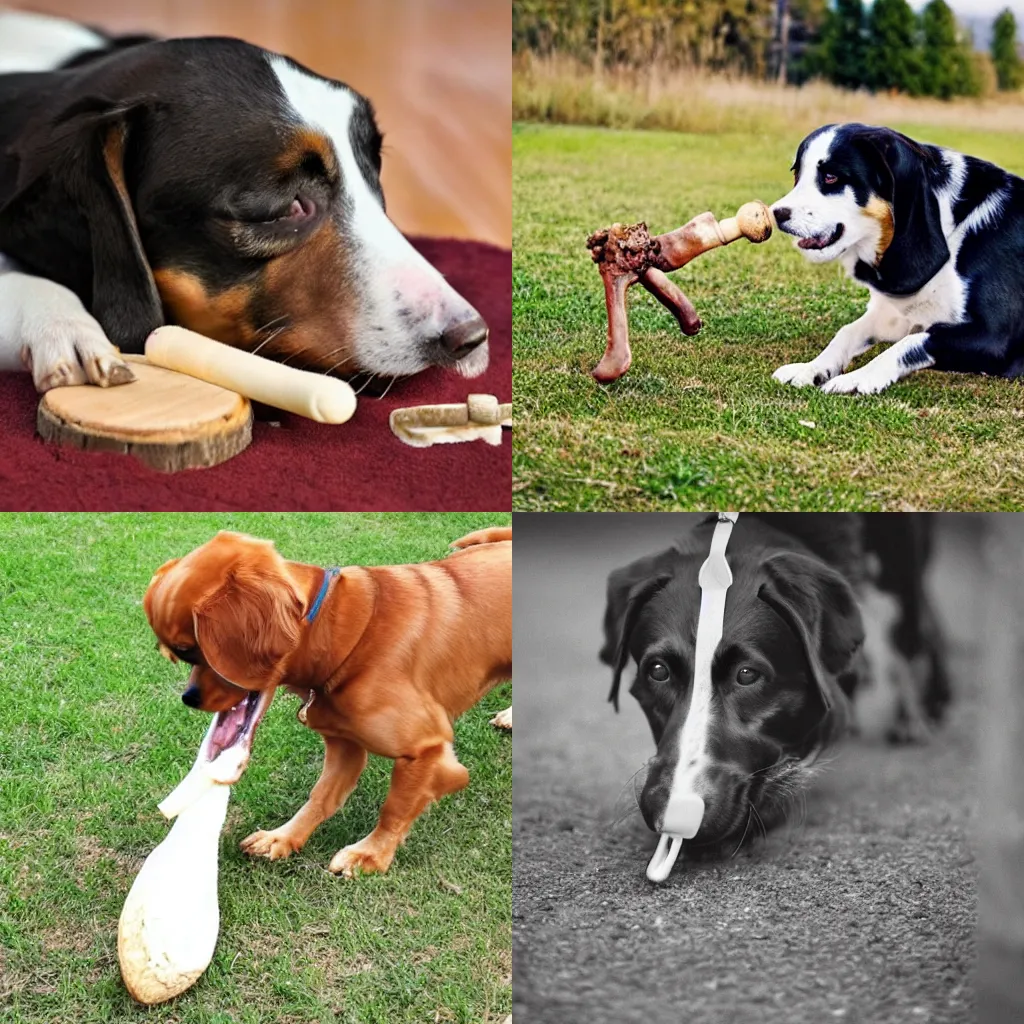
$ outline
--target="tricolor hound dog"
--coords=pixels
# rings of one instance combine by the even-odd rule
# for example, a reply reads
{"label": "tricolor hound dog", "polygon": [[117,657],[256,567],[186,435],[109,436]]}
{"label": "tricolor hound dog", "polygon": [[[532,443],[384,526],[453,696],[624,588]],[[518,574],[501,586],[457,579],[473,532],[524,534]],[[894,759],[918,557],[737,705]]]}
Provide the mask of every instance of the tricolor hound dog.
{"label": "tricolor hound dog", "polygon": [[140,352],[147,334],[165,322],[176,323],[230,344],[325,372],[407,375],[438,364],[472,378],[488,364],[487,328],[477,312],[412,247],[386,216],[380,179],[382,139],[369,100],[343,83],[319,75],[286,57],[231,38],[153,40],[146,37],[110,39],[75,23],[24,13],[0,11],[0,369],[30,368],[38,389],[90,381],[104,386],[131,378],[118,352]]}
{"label": "tricolor hound dog", "polygon": [[[864,316],[840,329],[826,348],[810,362],[784,365],[773,376],[782,383],[819,386],[827,393],[875,394],[919,368],[978,373],[1014,378],[1024,374],[1024,181],[991,163],[947,149],[920,143],[888,128],[848,124],[821,127],[801,142],[794,165],[795,187],[772,207],[779,229],[796,237],[798,247],[813,263],[838,259],[849,275],[866,285],[871,295]],[[881,341],[896,343],[859,369],[844,372],[854,358]]]}

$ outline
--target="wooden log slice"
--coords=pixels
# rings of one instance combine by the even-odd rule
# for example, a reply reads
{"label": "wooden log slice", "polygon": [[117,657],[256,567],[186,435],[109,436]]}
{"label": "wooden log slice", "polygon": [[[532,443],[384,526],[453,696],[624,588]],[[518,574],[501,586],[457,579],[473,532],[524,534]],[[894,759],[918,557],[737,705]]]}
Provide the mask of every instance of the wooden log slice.
{"label": "wooden log slice", "polygon": [[45,440],[85,450],[122,452],[134,456],[155,470],[169,472],[216,465],[243,451],[252,441],[252,413],[249,401],[238,394],[189,376],[152,365],[140,356],[126,356],[137,379],[131,383],[105,388],[89,385],[56,388],[47,392],[39,403],[36,429]]}

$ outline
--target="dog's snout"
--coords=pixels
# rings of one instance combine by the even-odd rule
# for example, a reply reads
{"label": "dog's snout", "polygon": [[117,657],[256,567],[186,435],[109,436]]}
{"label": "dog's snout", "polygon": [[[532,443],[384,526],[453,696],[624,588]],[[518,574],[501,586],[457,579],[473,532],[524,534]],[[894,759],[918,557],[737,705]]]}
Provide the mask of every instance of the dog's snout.
{"label": "dog's snout", "polygon": [[192,708],[199,708],[202,700],[202,696],[201,691],[198,685],[192,684],[184,691],[181,698],[183,703]]}
{"label": "dog's snout", "polygon": [[772,210],[776,223],[780,228],[792,218],[792,210],[787,207],[773,207]]}
{"label": "dog's snout", "polygon": [[462,359],[488,339],[488,327],[481,317],[475,316],[470,319],[455,325],[445,330],[440,337],[440,344],[456,359]]}

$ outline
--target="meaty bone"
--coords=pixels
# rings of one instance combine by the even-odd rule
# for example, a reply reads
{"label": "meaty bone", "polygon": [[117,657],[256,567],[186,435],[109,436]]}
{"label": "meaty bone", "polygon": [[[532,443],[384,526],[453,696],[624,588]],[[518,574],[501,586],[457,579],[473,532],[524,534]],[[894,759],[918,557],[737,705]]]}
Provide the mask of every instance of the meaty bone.
{"label": "meaty bone", "polygon": [[675,231],[651,237],[644,222],[627,226],[617,223],[593,233],[587,240],[587,247],[600,272],[604,284],[608,322],[607,346],[602,358],[592,373],[598,381],[609,382],[621,377],[629,368],[631,361],[626,304],[626,290],[638,281],[670,310],[685,335],[694,335],[701,329],[702,323],[692,303],[665,273],[681,268],[703,252],[731,243],[742,236],[758,244],[770,237],[772,230],[771,214],[763,203],[754,201],[743,205],[734,217],[719,221],[709,212],[701,214]]}

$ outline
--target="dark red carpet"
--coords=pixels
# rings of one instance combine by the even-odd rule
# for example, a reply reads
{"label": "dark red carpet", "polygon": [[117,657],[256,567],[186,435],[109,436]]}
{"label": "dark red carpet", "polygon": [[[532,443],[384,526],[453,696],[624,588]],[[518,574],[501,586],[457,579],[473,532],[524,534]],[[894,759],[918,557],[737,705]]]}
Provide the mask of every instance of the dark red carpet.
{"label": "dark red carpet", "polygon": [[395,384],[383,399],[361,396],[355,416],[345,425],[331,426],[280,413],[280,427],[257,419],[251,448],[218,467],[172,474],[155,473],[129,456],[87,453],[45,444],[35,433],[37,398],[29,374],[0,373],[0,508],[7,510],[266,510],[270,511],[395,510],[493,511],[511,509],[511,435],[506,429],[501,448],[478,441],[416,449],[401,443],[391,432],[387,421],[391,409],[409,405],[463,401],[469,392],[493,393],[502,401],[511,401],[511,253],[488,245],[447,240],[418,240],[416,246],[478,310],[490,326],[491,364],[485,376],[469,381],[435,369]]}

